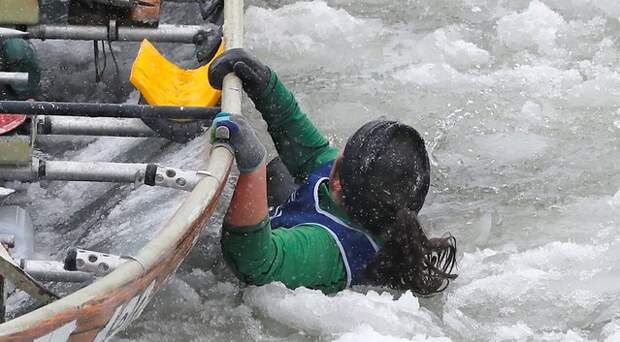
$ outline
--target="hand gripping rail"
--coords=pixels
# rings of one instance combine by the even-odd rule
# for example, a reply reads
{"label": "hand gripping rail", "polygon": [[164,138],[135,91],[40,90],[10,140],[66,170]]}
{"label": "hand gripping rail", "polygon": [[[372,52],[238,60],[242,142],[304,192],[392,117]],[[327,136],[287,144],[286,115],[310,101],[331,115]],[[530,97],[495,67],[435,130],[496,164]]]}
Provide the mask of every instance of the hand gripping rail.
{"label": "hand gripping rail", "polygon": [[[155,292],[162,287],[183,260],[197,239],[200,232],[214,211],[224,187],[233,161],[233,156],[226,148],[220,147],[212,150],[205,170],[213,177],[204,177],[187,197],[171,219],[131,260],[124,263],[111,273],[88,286],[50,304],[0,325],[0,341],[22,341],[36,339],[42,337],[46,340],[62,341],[70,338],[82,341],[104,340],[123,329],[138,317]],[[242,47],[243,31],[243,0],[225,0],[225,17],[224,34],[228,49]],[[241,113],[241,82],[235,75],[227,75],[224,80],[222,111]]]}

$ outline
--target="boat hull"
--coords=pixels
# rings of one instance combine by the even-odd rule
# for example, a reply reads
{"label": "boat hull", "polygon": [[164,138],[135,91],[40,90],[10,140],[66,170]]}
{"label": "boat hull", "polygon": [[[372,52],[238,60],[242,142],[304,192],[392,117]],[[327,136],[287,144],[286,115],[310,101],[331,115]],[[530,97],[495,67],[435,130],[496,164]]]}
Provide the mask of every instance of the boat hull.
{"label": "boat hull", "polygon": [[130,261],[126,262],[113,272],[93,284],[55,302],[0,325],[0,341],[103,341],[125,328],[140,315],[154,294],[164,286],[190,251],[217,205],[224,188],[232,162],[232,157],[226,149],[218,148],[212,152],[211,161],[207,170],[210,176],[205,177],[188,197],[165,227]]}

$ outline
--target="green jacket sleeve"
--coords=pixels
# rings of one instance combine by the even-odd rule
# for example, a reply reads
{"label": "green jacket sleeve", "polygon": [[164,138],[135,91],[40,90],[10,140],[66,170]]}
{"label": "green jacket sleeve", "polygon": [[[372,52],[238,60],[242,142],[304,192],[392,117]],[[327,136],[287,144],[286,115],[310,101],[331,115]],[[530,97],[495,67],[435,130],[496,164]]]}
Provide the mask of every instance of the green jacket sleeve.
{"label": "green jacket sleeve", "polygon": [[290,229],[272,229],[268,217],[262,222],[255,226],[241,227],[224,226],[221,241],[224,258],[227,263],[241,280],[249,284],[262,285],[277,281],[284,283],[288,288],[296,288],[302,286],[320,290],[326,293],[334,293],[346,287],[346,272],[339,248],[329,233],[319,226],[310,224],[300,225]]}
{"label": "green jacket sleeve", "polygon": [[298,179],[304,179],[314,170],[325,162],[335,159],[338,154],[338,150],[330,145],[326,137],[317,129],[304,112],[300,108],[294,96],[280,81],[275,72],[271,71],[270,81],[265,91],[255,101],[255,106],[262,114],[268,125],[268,129],[274,141],[275,145],[282,160],[294,177]]}

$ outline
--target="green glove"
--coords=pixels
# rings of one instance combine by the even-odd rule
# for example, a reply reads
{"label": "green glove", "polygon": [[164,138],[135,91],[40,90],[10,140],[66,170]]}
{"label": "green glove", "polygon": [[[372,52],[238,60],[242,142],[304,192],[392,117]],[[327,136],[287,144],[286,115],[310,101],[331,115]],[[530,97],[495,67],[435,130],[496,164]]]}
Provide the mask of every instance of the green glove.
{"label": "green glove", "polygon": [[211,128],[211,142],[216,146],[226,146],[234,153],[238,168],[241,173],[249,173],[254,171],[265,163],[266,155],[266,150],[256,135],[254,130],[242,115],[233,114],[222,112],[217,115],[213,121]]}

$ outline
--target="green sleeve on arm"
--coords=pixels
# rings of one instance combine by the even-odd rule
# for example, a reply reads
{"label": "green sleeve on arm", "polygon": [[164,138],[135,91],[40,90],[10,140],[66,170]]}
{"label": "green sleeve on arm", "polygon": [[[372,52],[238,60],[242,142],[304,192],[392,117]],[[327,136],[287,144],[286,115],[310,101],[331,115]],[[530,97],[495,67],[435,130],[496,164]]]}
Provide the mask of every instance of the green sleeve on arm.
{"label": "green sleeve on arm", "polygon": [[268,218],[258,225],[247,227],[236,227],[224,226],[221,241],[224,258],[240,279],[247,283],[255,285],[262,285],[277,281],[284,283],[288,288],[306,287],[320,290],[326,293],[334,293],[343,289],[346,285],[346,273],[339,248],[329,233],[318,225],[306,224],[289,229],[272,229]]}
{"label": "green sleeve on arm", "polygon": [[268,125],[268,129],[274,141],[281,158],[293,176],[299,179],[304,179],[315,169],[326,162],[335,159],[338,154],[338,150],[330,146],[328,141],[300,108],[294,96],[279,80],[275,72],[271,71],[270,81],[266,89],[255,102],[255,106],[262,114]]}

